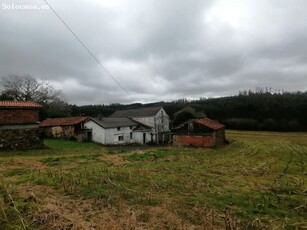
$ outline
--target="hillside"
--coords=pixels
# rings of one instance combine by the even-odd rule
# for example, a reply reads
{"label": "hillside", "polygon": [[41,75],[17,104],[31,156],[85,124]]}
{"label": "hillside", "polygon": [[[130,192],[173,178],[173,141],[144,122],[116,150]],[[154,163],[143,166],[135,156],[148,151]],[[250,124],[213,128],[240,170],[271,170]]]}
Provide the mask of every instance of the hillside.
{"label": "hillside", "polygon": [[[273,93],[267,90],[259,90],[255,91],[246,91],[242,92],[238,95],[234,96],[215,98],[203,98],[191,101],[184,99],[171,102],[159,102],[147,104],[143,104],[139,103],[126,105],[119,104],[103,105],[91,105],[81,106],[71,105],[71,116],[83,115],[97,117],[98,115],[107,116],[118,110],[156,106],[163,106],[166,111],[172,120],[174,119],[174,114],[186,107],[191,107],[195,109],[196,113],[204,113],[210,118],[219,120],[225,124],[228,129],[247,130],[285,131],[307,131],[307,92],[277,92]],[[191,118],[194,114],[182,117]]]}

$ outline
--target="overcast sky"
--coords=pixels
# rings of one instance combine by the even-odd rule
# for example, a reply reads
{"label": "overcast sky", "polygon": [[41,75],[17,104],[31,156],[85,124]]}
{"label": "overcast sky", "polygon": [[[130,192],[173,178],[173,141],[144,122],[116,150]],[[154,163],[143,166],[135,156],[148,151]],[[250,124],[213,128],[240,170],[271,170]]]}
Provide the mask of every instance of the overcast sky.
{"label": "overcast sky", "polygon": [[23,75],[28,74],[36,78],[46,79],[52,82],[56,88],[63,90],[68,102],[80,105],[89,104],[167,101],[183,98],[213,97],[237,94],[240,90],[267,87],[292,91],[307,91],[307,0],[301,0],[175,0],[82,0],[76,1],[64,0],[47,0],[54,9],[128,92],[129,96],[115,83],[79,43],[50,9],[15,9],[25,4],[41,7],[45,5],[44,1],[8,0],[0,0],[0,76],[6,76],[10,74]]}

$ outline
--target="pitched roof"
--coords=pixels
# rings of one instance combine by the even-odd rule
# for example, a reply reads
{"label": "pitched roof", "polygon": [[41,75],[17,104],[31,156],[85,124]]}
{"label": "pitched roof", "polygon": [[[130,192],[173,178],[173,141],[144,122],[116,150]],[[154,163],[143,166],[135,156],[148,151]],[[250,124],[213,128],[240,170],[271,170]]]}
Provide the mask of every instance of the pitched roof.
{"label": "pitched roof", "polygon": [[8,100],[4,101],[0,101],[0,107],[11,108],[37,108],[41,107],[41,105],[35,102],[31,101],[11,101]]}
{"label": "pitched roof", "polygon": [[99,125],[105,128],[125,127],[134,126],[140,125],[140,124],[128,118],[99,118],[101,119],[93,118],[89,118],[93,121]]}
{"label": "pitched roof", "polygon": [[163,107],[160,106],[158,107],[152,107],[136,109],[123,110],[114,112],[113,114],[108,117],[112,118],[121,118],[138,117],[148,117],[156,115],[158,111]]}
{"label": "pitched roof", "polygon": [[192,122],[193,123],[197,123],[204,126],[208,127],[209,129],[216,130],[220,129],[224,127],[225,126],[216,121],[212,120],[208,118],[203,118],[201,119],[192,119],[182,123],[179,125],[172,128],[172,130],[176,130],[181,128],[185,126],[187,124]]}
{"label": "pitched roof", "polygon": [[207,127],[211,129],[216,130],[220,129],[224,127],[224,125],[222,125],[222,124],[218,122],[207,118],[202,118],[204,119],[195,119],[194,121]]}
{"label": "pitched roof", "polygon": [[40,127],[44,127],[59,126],[64,126],[75,125],[86,120],[89,117],[70,117],[68,118],[49,118],[45,120],[40,123]]}

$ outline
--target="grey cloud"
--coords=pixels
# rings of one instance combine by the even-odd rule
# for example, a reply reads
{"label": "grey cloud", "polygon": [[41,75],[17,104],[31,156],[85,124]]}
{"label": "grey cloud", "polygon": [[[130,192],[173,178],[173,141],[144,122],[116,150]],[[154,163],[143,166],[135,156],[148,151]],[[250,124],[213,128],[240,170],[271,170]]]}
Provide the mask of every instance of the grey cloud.
{"label": "grey cloud", "polygon": [[[239,90],[254,88],[258,86],[289,90],[307,90],[305,83],[307,52],[306,48],[307,26],[306,1],[300,0],[291,1],[239,0],[230,2],[226,0],[190,1],[181,0],[159,1],[155,0],[141,1],[116,0],[109,2],[104,0],[72,1],[48,0],[72,29],[87,45],[129,93],[128,97],[91,57],[50,10],[0,10],[0,26],[1,30],[0,43],[0,75],[17,74],[21,75],[29,74],[35,77],[49,80],[65,92],[68,102],[78,104],[149,102],[163,100],[173,100],[179,97],[194,98],[205,96],[224,96],[238,93]],[[5,4],[22,4],[22,1],[12,0],[5,0]],[[27,1],[27,4],[41,4],[36,1]]]}

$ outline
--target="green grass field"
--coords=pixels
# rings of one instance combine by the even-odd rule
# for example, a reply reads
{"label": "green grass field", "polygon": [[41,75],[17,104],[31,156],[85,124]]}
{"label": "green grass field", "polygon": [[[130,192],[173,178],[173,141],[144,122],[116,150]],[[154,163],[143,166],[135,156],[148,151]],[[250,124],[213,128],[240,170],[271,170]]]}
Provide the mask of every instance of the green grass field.
{"label": "green grass field", "polygon": [[231,143],[221,148],[170,147],[131,147],[107,148],[97,144],[55,140],[46,140],[45,144],[48,148],[40,150],[0,152],[0,229],[307,229],[307,133],[248,132],[228,131],[226,136]]}

